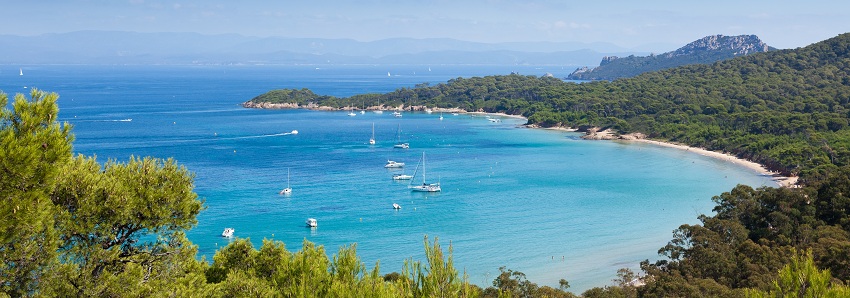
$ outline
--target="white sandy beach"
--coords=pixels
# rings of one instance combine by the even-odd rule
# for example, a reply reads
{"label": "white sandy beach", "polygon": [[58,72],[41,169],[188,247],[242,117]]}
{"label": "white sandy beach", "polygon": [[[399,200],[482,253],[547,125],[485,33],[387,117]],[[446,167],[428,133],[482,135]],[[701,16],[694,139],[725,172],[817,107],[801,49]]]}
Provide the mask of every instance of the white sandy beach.
{"label": "white sandy beach", "polygon": [[763,165],[747,160],[736,157],[732,155],[689,146],[659,141],[644,139],[632,139],[630,140],[621,140],[627,142],[640,142],[683,150],[718,159],[728,162],[744,166],[764,175],[774,176],[773,180],[781,187],[794,187],[797,181],[797,177],[787,177],[781,176],[774,172],[767,170]]}
{"label": "white sandy beach", "polygon": [[477,112],[467,112],[466,114],[474,115],[495,116],[510,118],[522,119],[526,120],[528,119],[520,115],[512,115],[504,113],[497,113]]}
{"label": "white sandy beach", "polygon": [[[626,142],[639,142],[679,149],[714,158],[746,167],[763,175],[772,176],[774,181],[781,187],[795,187],[797,182],[798,177],[788,177],[782,176],[777,173],[770,171],[760,164],[725,153],[717,152],[695,147],[667,142],[644,139],[642,134],[632,134],[616,137],[616,133],[610,129],[597,132],[593,132],[597,139],[616,140]],[[469,112],[468,114],[497,116],[524,119],[528,119],[518,115],[510,115],[502,113]],[[558,126],[554,127],[543,128],[543,129],[569,132],[577,132],[576,128]]]}
{"label": "white sandy beach", "polygon": [[[685,145],[653,140],[645,139],[643,134],[631,134],[619,136],[612,130],[597,131],[593,130],[587,135],[593,140],[613,140],[625,142],[639,142],[683,150],[718,159],[746,167],[760,174],[773,177],[773,180],[781,187],[797,187],[797,183],[798,177],[788,177],[782,176],[777,173],[770,171],[760,164],[728,154]],[[543,129],[571,132],[577,131],[576,129],[565,127],[552,127]]]}

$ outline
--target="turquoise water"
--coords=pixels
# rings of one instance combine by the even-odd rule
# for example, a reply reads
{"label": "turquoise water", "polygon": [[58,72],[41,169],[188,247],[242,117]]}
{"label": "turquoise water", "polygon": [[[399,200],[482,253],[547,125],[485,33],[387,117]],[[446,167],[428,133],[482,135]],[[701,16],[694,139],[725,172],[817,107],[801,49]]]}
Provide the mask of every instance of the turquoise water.
{"label": "turquoise water", "polygon": [[[0,89],[7,93],[27,92],[32,86],[60,93],[60,119],[74,125],[75,152],[107,159],[126,160],[130,155],[172,157],[196,174],[196,190],[207,206],[188,235],[207,259],[229,241],[218,236],[225,227],[235,227],[237,237],[249,237],[258,246],[263,238],[283,241],[292,250],[298,250],[304,239],[320,244],[333,254],[343,245],[357,243],[358,254],[370,267],[379,261],[383,272],[401,271],[404,259],[423,259],[423,236],[438,237],[443,246],[453,245],[455,265],[468,273],[472,283],[489,286],[502,266],[525,273],[532,282],[556,287],[558,279],[567,278],[575,292],[610,284],[618,268],[635,268],[642,259],[658,259],[656,252],[671,238],[673,230],[683,223],[697,223],[697,216],[712,209],[711,197],[742,183],[754,186],[773,185],[769,178],[732,164],[680,150],[643,144],[580,140],[575,133],[518,128],[524,121],[507,117],[495,124],[480,116],[442,114],[407,113],[401,118],[371,112],[351,117],[342,112],[243,109],[238,104],[270,89],[307,87],[320,94],[343,96],[367,92],[384,92],[425,82],[438,83],[453,78],[517,72],[538,75],[549,72],[563,78],[570,70],[523,67],[437,66],[424,66],[347,66],[329,67],[299,66],[211,66],[201,67],[145,66],[24,66],[25,76],[18,76],[18,67],[0,67]],[[422,153],[426,152],[428,181],[441,181],[444,191],[436,194],[410,193],[406,182],[392,181],[391,175],[402,171],[382,168],[387,159],[406,162],[405,173],[411,174]],[[411,150],[392,149],[398,127]],[[277,192],[286,186],[287,168],[291,173],[292,196],[284,197]],[[307,217],[318,218],[318,229],[304,228]],[[373,122],[378,144],[368,146]],[[392,203],[401,204],[402,210],[392,210]],[[284,134],[297,129],[298,135]]]}

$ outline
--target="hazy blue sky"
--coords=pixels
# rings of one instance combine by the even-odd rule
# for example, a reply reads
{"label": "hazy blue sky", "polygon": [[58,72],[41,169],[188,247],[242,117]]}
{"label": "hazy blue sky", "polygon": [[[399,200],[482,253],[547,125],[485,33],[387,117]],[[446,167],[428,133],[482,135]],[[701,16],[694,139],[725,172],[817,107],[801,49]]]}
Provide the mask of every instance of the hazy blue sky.
{"label": "hazy blue sky", "polygon": [[608,42],[627,47],[658,43],[680,45],[708,35],[719,34],[729,35],[756,34],[770,45],[780,48],[800,47],[850,31],[850,1],[822,0],[798,1],[760,1],[738,0],[689,1],[685,0],[641,1],[468,0],[333,0],[269,1],[205,0],[201,1],[115,0],[20,1],[0,0],[4,12],[0,34],[29,35],[87,30],[112,30],[146,32],[195,32],[207,34],[234,33],[250,36],[345,38],[366,41],[398,37],[425,38],[448,38],[484,42],[543,41]]}

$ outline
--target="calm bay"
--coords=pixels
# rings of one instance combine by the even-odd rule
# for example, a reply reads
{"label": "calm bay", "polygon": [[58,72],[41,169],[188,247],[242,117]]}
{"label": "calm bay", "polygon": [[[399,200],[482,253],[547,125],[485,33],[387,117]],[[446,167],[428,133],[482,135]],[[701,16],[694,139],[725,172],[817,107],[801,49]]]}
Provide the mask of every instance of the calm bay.
{"label": "calm bay", "polygon": [[[308,88],[319,94],[339,96],[388,91],[425,82],[436,84],[453,78],[517,73],[540,76],[548,72],[560,78],[573,70],[559,67],[506,66],[332,66],[37,66],[23,66],[23,77],[16,66],[0,66],[0,89],[10,95],[27,92],[34,87],[59,94],[60,119],[73,125],[75,153],[125,161],[130,155],[174,158],[196,175],[196,190],[207,206],[188,236],[207,260],[229,240],[219,236],[225,227],[234,227],[236,237],[249,237],[258,246],[264,238],[283,241],[290,250],[298,250],[305,239],[324,246],[331,255],[341,246],[356,243],[359,256],[370,267],[380,260],[381,273],[400,272],[405,259],[423,260],[423,237],[438,238],[444,249],[453,246],[455,266],[466,272],[473,283],[488,287],[501,266],[526,273],[530,281],[555,287],[560,278],[568,279],[574,292],[610,284],[618,268],[635,268],[642,259],[658,260],[657,250],[668,242],[678,225],[698,223],[697,215],[711,213],[711,198],[741,183],[756,187],[776,185],[769,178],[737,165],[679,150],[638,143],[581,140],[577,133],[520,128],[523,120],[510,117],[494,123],[482,116],[442,114],[406,113],[401,118],[370,112],[348,116],[346,111],[268,110],[243,109],[239,104],[274,88]],[[424,151],[427,157],[427,180],[442,182],[443,192],[435,194],[410,193],[405,182],[390,179],[395,172],[411,174]],[[405,170],[387,170],[382,166],[389,159],[407,163]],[[304,228],[304,219],[314,216],[319,222],[317,229]],[[287,183],[287,171],[293,194],[287,197],[277,194]],[[406,150],[391,148],[398,137],[412,146]],[[377,145],[368,145],[374,123]],[[392,203],[399,203],[403,209],[393,210]]]}

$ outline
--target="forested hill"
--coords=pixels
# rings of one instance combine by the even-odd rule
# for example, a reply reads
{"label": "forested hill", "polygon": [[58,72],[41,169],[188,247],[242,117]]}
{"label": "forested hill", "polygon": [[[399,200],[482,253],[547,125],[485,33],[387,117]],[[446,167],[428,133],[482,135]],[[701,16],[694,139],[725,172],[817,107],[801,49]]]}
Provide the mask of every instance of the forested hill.
{"label": "forested hill", "polygon": [[776,49],[768,46],[755,35],[726,36],[722,35],[715,35],[702,38],[676,50],[658,55],[652,55],[644,57],[630,56],[626,57],[604,56],[599,66],[594,68],[582,67],[570,74],[567,78],[574,80],[614,80],[619,78],[632,77],[642,73],[661,70],[689,64],[706,64],[718,61]]}
{"label": "forested hill", "polygon": [[[844,34],[803,48],[755,54],[706,65],[690,65],[611,82],[603,81],[578,84],[566,82],[553,78],[515,75],[460,78],[432,86],[422,84],[412,88],[402,88],[386,94],[365,94],[347,98],[320,96],[307,92],[300,92],[297,100],[282,100],[304,105],[309,102],[338,107],[354,101],[371,105],[404,106],[457,107],[472,111],[501,112],[526,115],[532,125],[577,127],[583,125],[611,127],[623,132],[644,132],[652,138],[669,140],[710,149],[730,152],[766,165],[771,169],[787,174],[799,174],[803,178],[817,176],[832,168],[850,163],[850,129],[847,124],[850,111],[850,34]],[[269,96],[263,95],[252,100],[262,102]]]}

